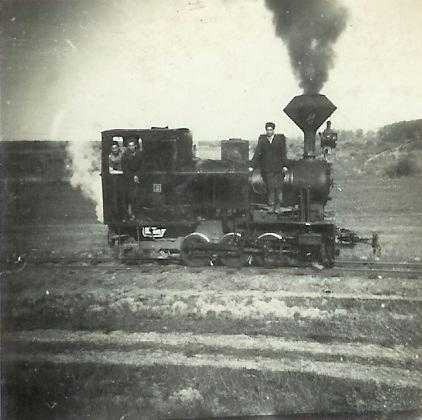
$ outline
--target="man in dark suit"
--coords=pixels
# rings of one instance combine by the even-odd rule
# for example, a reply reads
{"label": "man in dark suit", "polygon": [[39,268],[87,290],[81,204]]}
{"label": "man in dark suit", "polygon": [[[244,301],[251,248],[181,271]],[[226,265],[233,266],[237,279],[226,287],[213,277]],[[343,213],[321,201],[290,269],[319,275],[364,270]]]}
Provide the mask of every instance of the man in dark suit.
{"label": "man in dark suit", "polygon": [[142,153],[139,149],[139,139],[131,137],[128,141],[128,147],[125,153],[123,154],[121,164],[123,172],[127,182],[127,192],[126,196],[128,215],[131,220],[135,219],[134,211],[134,207],[136,207],[137,201],[138,186],[141,182],[139,173],[143,163],[143,157]]}
{"label": "man in dark suit", "polygon": [[252,161],[252,169],[260,168],[267,190],[268,205],[275,206],[279,203],[282,185],[282,174],[283,162],[287,159],[286,142],[286,137],[282,134],[274,134],[275,126],[274,122],[267,122],[265,125],[266,134],[260,135],[258,142]]}

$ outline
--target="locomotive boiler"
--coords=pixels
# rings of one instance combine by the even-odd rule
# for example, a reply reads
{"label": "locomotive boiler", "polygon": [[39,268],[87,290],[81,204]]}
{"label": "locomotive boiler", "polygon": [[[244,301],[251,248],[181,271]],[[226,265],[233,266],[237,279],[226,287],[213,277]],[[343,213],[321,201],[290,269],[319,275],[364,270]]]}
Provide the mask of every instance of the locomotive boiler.
{"label": "locomotive boiler", "polygon": [[[148,258],[176,258],[191,266],[222,264],[233,266],[252,264],[267,266],[302,265],[318,263],[328,267],[333,265],[338,251],[336,242],[338,230],[332,221],[325,219],[325,206],[330,197],[332,182],[331,164],[316,151],[316,132],[321,125],[337,108],[322,94],[296,96],[283,110],[303,132],[303,156],[299,159],[288,159],[283,162],[281,207],[275,209],[266,204],[265,186],[259,172],[249,173],[248,142],[237,139],[222,142],[221,160],[196,159],[191,134],[188,129],[153,128],[148,130],[109,130],[102,133],[102,174],[104,205],[104,221],[109,227],[109,244],[118,249],[119,257],[135,252],[138,256]],[[120,141],[121,147],[125,148],[130,138],[138,139],[144,158],[139,174],[140,182],[136,192],[138,204],[135,209],[135,220],[125,220],[121,191],[125,175],[109,173],[108,156],[113,142]]]}
{"label": "locomotive boiler", "polygon": [[261,265],[285,265],[317,262],[330,267],[334,262],[336,251],[336,226],[330,221],[325,220],[325,208],[332,185],[331,164],[324,159],[316,157],[316,132],[321,125],[337,108],[322,94],[296,96],[283,110],[302,130],[304,134],[303,155],[301,159],[285,161],[283,170],[281,208],[275,211],[264,204],[263,181],[251,175],[252,190],[256,192],[250,199],[248,216],[243,219],[239,218],[232,221],[230,236],[233,247],[238,249],[238,257],[249,260],[253,259]]}

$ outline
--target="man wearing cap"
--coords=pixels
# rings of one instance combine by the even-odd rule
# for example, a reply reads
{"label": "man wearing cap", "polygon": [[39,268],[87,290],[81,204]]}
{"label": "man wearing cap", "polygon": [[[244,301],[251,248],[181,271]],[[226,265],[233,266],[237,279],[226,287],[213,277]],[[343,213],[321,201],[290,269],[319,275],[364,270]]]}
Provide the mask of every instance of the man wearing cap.
{"label": "man wearing cap", "polygon": [[287,159],[286,142],[286,137],[282,134],[274,134],[275,126],[274,122],[267,122],[265,125],[266,134],[260,135],[258,141],[252,161],[252,169],[260,169],[267,188],[267,194],[268,204],[275,207],[279,203],[282,186],[282,174],[283,162]]}

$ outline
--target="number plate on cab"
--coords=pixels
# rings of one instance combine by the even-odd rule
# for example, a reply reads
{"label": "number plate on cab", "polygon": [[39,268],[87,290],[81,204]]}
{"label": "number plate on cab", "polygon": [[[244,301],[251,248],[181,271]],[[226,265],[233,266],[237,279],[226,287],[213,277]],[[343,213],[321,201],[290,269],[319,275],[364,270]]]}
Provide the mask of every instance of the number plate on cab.
{"label": "number plate on cab", "polygon": [[163,238],[166,231],[166,229],[164,228],[160,228],[151,226],[147,226],[142,228],[142,233],[143,237],[150,238]]}
{"label": "number plate on cab", "polygon": [[161,183],[153,183],[153,192],[156,193],[161,193],[162,189]]}

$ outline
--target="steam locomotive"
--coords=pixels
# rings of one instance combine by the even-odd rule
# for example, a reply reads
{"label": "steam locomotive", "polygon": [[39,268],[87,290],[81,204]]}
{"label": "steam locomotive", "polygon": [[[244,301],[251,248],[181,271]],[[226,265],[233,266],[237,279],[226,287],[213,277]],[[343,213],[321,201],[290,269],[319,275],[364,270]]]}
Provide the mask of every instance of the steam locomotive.
{"label": "steam locomotive", "polygon": [[[176,129],[158,128],[135,130],[109,130],[102,132],[102,175],[104,222],[109,228],[109,244],[117,250],[120,257],[132,255],[142,258],[178,258],[190,266],[210,265],[219,263],[230,266],[253,264],[264,266],[279,266],[318,263],[330,268],[333,264],[338,251],[336,242],[338,230],[333,222],[326,220],[324,209],[332,186],[331,165],[326,159],[316,157],[316,132],[321,125],[337,108],[322,94],[295,96],[283,111],[300,127],[304,134],[303,158],[286,161],[282,182],[282,200],[280,208],[275,209],[266,205],[265,185],[259,172],[249,173],[249,142],[242,140],[230,140],[221,142],[221,160],[199,160],[195,156],[191,132],[185,128]],[[123,174],[110,173],[108,158],[113,142],[119,142],[123,148],[134,137],[138,139],[144,158],[136,193],[135,220],[125,220],[123,191],[125,179]],[[324,147],[335,147],[335,140],[331,139]]]}

